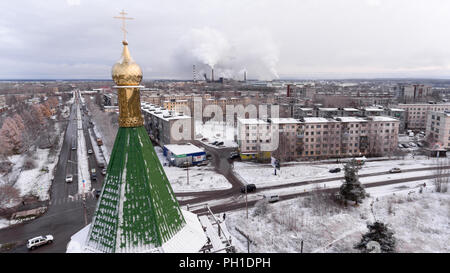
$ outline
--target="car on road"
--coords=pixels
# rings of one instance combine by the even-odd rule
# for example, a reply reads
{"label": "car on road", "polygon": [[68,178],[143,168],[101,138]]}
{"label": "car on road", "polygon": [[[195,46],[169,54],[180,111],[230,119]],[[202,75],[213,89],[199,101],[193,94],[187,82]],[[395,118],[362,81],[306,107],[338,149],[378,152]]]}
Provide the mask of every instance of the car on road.
{"label": "car on road", "polygon": [[89,149],[88,152],[88,154],[92,154],[93,153],[92,149]]}
{"label": "car on road", "polygon": [[231,152],[229,158],[232,159],[239,158],[240,156],[238,152]]}
{"label": "car on road", "polygon": [[333,168],[335,169],[330,169],[329,172],[332,173],[337,173],[341,171],[341,168]]}
{"label": "car on road", "polygon": [[240,191],[242,192],[240,193],[245,193],[247,190],[247,193],[252,192],[256,190],[256,185],[254,184],[248,184],[245,186],[241,187]]}
{"label": "car on road", "polygon": [[101,172],[103,175],[106,175],[106,170],[107,172],[106,168],[103,168]]}
{"label": "car on road", "polygon": [[278,201],[279,201],[279,196],[277,195],[273,195],[271,196],[265,196],[265,199],[270,203],[274,203]]}
{"label": "car on road", "polygon": [[401,173],[401,169],[399,168],[393,168],[388,171],[391,173]]}
{"label": "car on road", "polygon": [[201,141],[208,141],[208,138],[202,138]]}
{"label": "car on road", "polygon": [[68,176],[67,174],[65,180],[68,184],[68,182],[72,182],[73,180],[73,175],[72,174],[68,174]]}
{"label": "car on road", "polygon": [[95,196],[98,198],[100,196],[101,192],[101,191],[102,190],[99,189],[95,190]]}
{"label": "car on road", "polygon": [[72,146],[72,150],[76,150],[76,146]]}
{"label": "car on road", "polygon": [[54,239],[52,235],[48,235],[44,236],[40,236],[32,238],[27,241],[27,248],[30,249],[35,249],[35,248],[43,245],[52,243]]}

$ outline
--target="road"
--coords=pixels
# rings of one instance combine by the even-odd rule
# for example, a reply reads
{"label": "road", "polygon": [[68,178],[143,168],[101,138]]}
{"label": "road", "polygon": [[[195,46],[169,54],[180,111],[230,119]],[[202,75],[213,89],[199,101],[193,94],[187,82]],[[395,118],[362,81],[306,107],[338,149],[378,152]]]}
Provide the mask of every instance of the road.
{"label": "road", "polygon": [[[27,239],[40,235],[52,234],[55,238],[54,243],[38,248],[32,252],[64,252],[71,236],[85,226],[85,213],[84,202],[78,192],[78,182],[66,183],[65,179],[66,173],[74,174],[74,181],[77,181],[77,163],[70,162],[78,162],[76,150],[72,150],[73,144],[77,142],[76,108],[79,104],[75,103],[71,106],[71,111],[59,159],[55,171],[55,178],[51,188],[51,198],[48,204],[48,211],[37,219],[0,230],[0,244],[9,243],[16,243],[15,247],[7,252],[28,252],[25,245]],[[233,171],[233,166],[228,158],[230,153],[235,148],[223,148],[217,149],[209,146],[199,141],[193,141],[196,145],[204,147],[212,156],[211,160],[216,172],[225,176],[232,186],[230,189],[184,193],[176,193],[176,197],[194,197],[188,200],[179,201],[180,205],[189,205],[211,202],[211,210],[216,213],[245,208],[244,195],[240,193],[240,189],[243,184],[241,180]],[[343,176],[335,177],[263,187],[259,188],[256,192],[249,194],[251,200],[246,204],[250,207],[256,203],[254,196],[268,190],[287,188],[309,184],[329,182],[342,180]],[[435,178],[435,174],[418,177],[395,179],[366,184],[366,188]],[[96,168],[97,180],[92,182],[92,187],[100,189],[103,183],[103,176],[93,154],[88,157],[89,170]],[[93,150],[93,144],[89,135],[90,117],[83,111],[82,119],[83,125],[83,132],[87,148]],[[88,194],[86,200],[86,215],[89,223],[92,218],[97,201],[93,194]],[[281,201],[307,195],[311,192],[294,192],[280,195]],[[439,167],[428,167],[418,169],[404,170],[404,172],[424,171],[437,169]],[[363,174],[359,177],[375,176],[387,174],[389,172],[379,172],[377,173]],[[333,192],[338,188],[327,188],[322,191]],[[193,212],[202,212],[201,208]]]}
{"label": "road", "polygon": [[[17,245],[8,252],[28,252],[26,245],[26,240],[36,236],[50,234],[54,235],[55,239],[53,244],[40,247],[32,252],[65,252],[67,244],[71,236],[85,226],[85,222],[83,200],[82,196],[78,195],[77,170],[77,151],[72,149],[73,144],[77,144],[77,139],[76,108],[79,104],[75,103],[71,106],[71,110],[58,162],[55,168],[54,180],[50,190],[50,199],[47,212],[43,215],[31,221],[6,228],[0,230],[0,244],[9,243],[14,243]],[[96,206],[97,200],[93,193],[86,195],[86,215],[89,222],[92,217]],[[96,188],[101,188],[103,181],[103,175],[101,175],[101,169],[96,165],[96,161],[94,155],[89,155],[89,168],[96,167],[98,179],[91,184]],[[87,149],[92,149],[92,144],[90,139],[87,134],[89,122],[89,117],[84,114],[83,123],[83,128]],[[69,173],[75,175],[72,183],[65,182],[65,177]]]}

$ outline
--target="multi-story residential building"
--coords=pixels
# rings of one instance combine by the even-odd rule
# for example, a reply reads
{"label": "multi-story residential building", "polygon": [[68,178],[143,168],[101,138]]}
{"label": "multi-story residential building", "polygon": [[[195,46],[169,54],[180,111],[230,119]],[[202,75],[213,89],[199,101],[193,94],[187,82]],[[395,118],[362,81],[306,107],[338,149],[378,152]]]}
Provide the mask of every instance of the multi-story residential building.
{"label": "multi-story residential building", "polygon": [[429,143],[432,148],[444,148],[450,151],[450,112],[444,111],[440,112],[436,111],[431,111],[428,117],[426,129],[425,133],[426,135],[426,139]]}
{"label": "multi-story residential building", "polygon": [[157,143],[162,147],[167,144],[183,144],[189,142],[193,138],[194,132],[194,128],[191,117],[171,110],[163,109],[154,105],[151,105],[144,102],[141,105],[142,112],[144,116],[144,125],[151,139]]}
{"label": "multi-story residential building", "polygon": [[416,84],[410,85],[400,84],[394,87],[394,89],[397,100],[400,102],[406,103],[423,102],[427,101],[427,100],[432,94],[432,90],[431,86],[427,86],[422,84]]}
{"label": "multi-story residential building", "polygon": [[405,123],[405,129],[418,130],[425,130],[426,128],[428,118],[431,111],[450,111],[450,103],[433,104],[427,103],[417,103],[415,104],[400,104],[395,108],[404,109],[405,111],[406,120]]}
{"label": "multi-story residential building", "polygon": [[[267,121],[256,119],[239,119],[238,136],[244,137],[238,141],[241,153],[256,153],[267,152],[282,160],[304,159],[333,158],[356,156],[377,156],[393,154],[396,149],[398,144],[399,120],[385,116],[371,116],[367,117],[337,117],[333,118],[315,117],[306,117],[299,120],[293,119],[268,119]],[[277,151],[270,151],[261,149],[260,143],[263,142],[259,139],[248,140],[246,137],[254,136],[252,137],[260,136],[261,132],[268,129],[272,130],[270,135],[266,133],[264,141],[271,142],[271,137],[273,137],[274,129],[279,131],[279,135],[280,145]]]}
{"label": "multi-story residential building", "polygon": [[188,100],[184,100],[170,99],[171,100],[164,101],[162,104],[162,105],[165,109],[174,111],[178,112],[182,112],[186,110],[184,109],[189,109],[190,105],[189,101]]}

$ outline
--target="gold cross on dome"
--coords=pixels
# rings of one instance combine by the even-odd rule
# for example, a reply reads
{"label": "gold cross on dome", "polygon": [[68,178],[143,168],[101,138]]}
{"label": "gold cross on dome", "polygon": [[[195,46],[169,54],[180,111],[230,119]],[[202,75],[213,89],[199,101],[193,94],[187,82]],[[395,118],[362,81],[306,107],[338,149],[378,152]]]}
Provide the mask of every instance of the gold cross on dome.
{"label": "gold cross on dome", "polygon": [[127,17],[126,18],[127,13],[123,10],[119,13],[122,16],[114,16],[113,18],[117,19],[121,19],[122,21],[122,30],[124,34],[124,41],[126,41],[126,35],[127,33],[125,25],[125,20],[131,20],[135,18]]}

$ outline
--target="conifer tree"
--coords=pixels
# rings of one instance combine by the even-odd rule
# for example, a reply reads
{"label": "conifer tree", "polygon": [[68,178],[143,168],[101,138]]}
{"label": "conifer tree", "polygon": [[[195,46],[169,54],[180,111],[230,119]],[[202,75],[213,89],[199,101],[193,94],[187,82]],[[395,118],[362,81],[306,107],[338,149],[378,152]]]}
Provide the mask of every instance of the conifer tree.
{"label": "conifer tree", "polygon": [[347,202],[348,200],[356,202],[356,204],[361,203],[365,197],[366,193],[362,185],[359,181],[358,172],[359,167],[354,158],[344,166],[345,176],[345,182],[341,185],[338,196],[339,199]]}
{"label": "conifer tree", "polygon": [[366,225],[370,231],[363,235],[361,241],[353,247],[356,249],[362,250],[364,252],[368,252],[367,245],[370,241],[375,241],[379,243],[381,248],[381,252],[395,252],[396,240],[394,236],[393,237],[394,232],[387,227],[384,223],[376,221],[375,223]]}

